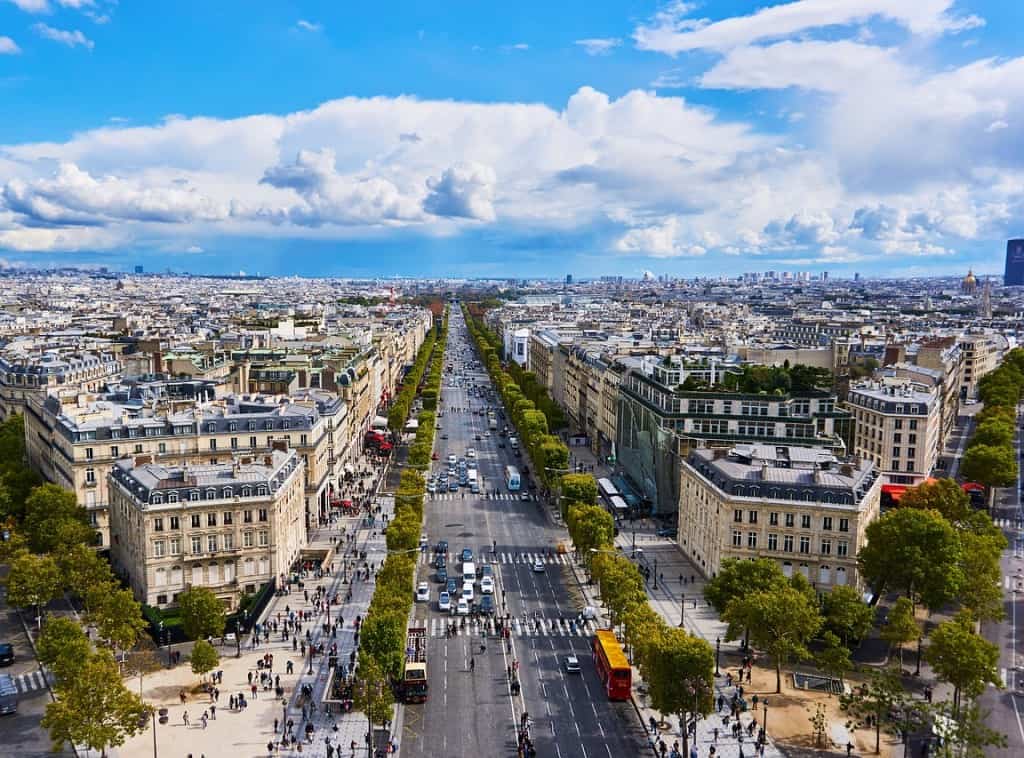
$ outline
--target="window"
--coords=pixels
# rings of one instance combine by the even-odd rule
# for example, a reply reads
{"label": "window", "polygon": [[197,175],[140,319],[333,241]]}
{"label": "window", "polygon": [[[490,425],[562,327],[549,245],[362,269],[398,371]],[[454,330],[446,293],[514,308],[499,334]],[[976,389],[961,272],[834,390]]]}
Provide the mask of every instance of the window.
{"label": "window", "polygon": [[191,528],[200,528],[201,524],[200,519],[200,514],[191,514]]}
{"label": "window", "polygon": [[794,514],[790,513],[785,513],[785,526],[789,528],[794,527],[795,522],[795,518]]}
{"label": "window", "polygon": [[217,517],[215,513],[207,513],[207,527],[215,527],[217,524]]}
{"label": "window", "polygon": [[259,485],[257,488],[257,496],[266,496],[268,493],[267,487],[264,485]]}
{"label": "window", "polygon": [[748,523],[752,524],[756,524],[758,520],[758,512],[754,510],[748,511]]}
{"label": "window", "polygon": [[303,446],[307,446],[308,444],[308,437],[306,434],[302,434],[301,436],[300,434],[300,445]]}
{"label": "window", "polygon": [[95,468],[90,467],[86,469],[86,482],[92,484],[96,482]]}
{"label": "window", "polygon": [[259,546],[264,547],[268,546],[269,542],[268,536],[268,532],[265,530],[261,530],[259,533]]}
{"label": "window", "polygon": [[230,510],[222,513],[223,525],[231,525],[233,522],[233,514]]}
{"label": "window", "polygon": [[749,532],[747,536],[747,547],[750,549],[757,549],[757,536],[758,536],[756,532]]}
{"label": "window", "polygon": [[846,557],[848,554],[848,542],[844,541],[839,541],[837,544],[837,556],[842,557]]}
{"label": "window", "polygon": [[119,450],[118,446],[111,446],[110,450],[110,454],[112,458],[116,458],[119,457]]}
{"label": "window", "polygon": [[174,537],[169,540],[170,554],[173,555],[181,555],[181,539],[178,537]]}
{"label": "window", "polygon": [[250,530],[243,533],[243,547],[253,547],[253,534]]}
{"label": "window", "polygon": [[831,531],[833,528],[833,517],[829,516],[825,516],[822,520],[822,529],[826,531]]}
{"label": "window", "polygon": [[771,512],[769,515],[769,526],[778,526],[779,520],[779,512]]}
{"label": "window", "polygon": [[159,443],[158,444],[158,453],[160,454],[164,454],[167,452],[166,448],[166,444],[165,442],[161,442]]}
{"label": "window", "polygon": [[264,522],[268,521],[268,513],[267,509],[258,509],[258,521]]}
{"label": "window", "polygon": [[909,434],[908,437],[908,441],[910,445],[916,445],[917,439],[916,440],[917,436],[916,434]]}
{"label": "window", "polygon": [[90,447],[85,449],[85,456],[86,460],[92,460],[94,456],[93,450],[94,449]]}
{"label": "window", "polygon": [[831,553],[832,542],[831,539],[821,539],[821,555],[830,555]]}
{"label": "window", "polygon": [[197,536],[193,536],[191,539],[191,552],[194,554],[198,554],[202,552],[202,544],[201,537]]}
{"label": "window", "polygon": [[892,457],[895,458],[899,458],[901,455],[901,448],[895,446],[892,450]]}
{"label": "window", "polygon": [[153,531],[164,531],[164,523],[162,517],[158,517],[153,519]]}
{"label": "window", "polygon": [[253,510],[244,510],[243,513],[243,523],[253,523]]}
{"label": "window", "polygon": [[913,419],[909,421],[909,429],[912,430],[916,430],[917,428],[917,423],[918,423],[916,419]]}
{"label": "window", "polygon": [[801,514],[801,528],[806,530],[811,528],[811,516],[808,514]]}
{"label": "window", "polygon": [[800,552],[805,554],[810,552],[810,538],[807,536],[800,536]]}
{"label": "window", "polygon": [[153,556],[159,558],[165,555],[165,540],[158,540],[153,542]]}
{"label": "window", "polygon": [[168,493],[168,503],[175,503],[179,502],[179,494],[175,491],[171,491],[173,492]]}
{"label": "window", "polygon": [[176,530],[180,529],[180,522],[179,517],[175,516],[171,516],[169,520],[170,522],[170,530]]}
{"label": "window", "polygon": [[914,462],[909,460],[906,462],[905,471],[910,472],[914,471]]}
{"label": "window", "polygon": [[839,518],[839,532],[849,532],[849,518]]}
{"label": "window", "polygon": [[734,530],[732,533],[732,545],[737,548],[742,547],[742,532],[738,530]]}
{"label": "window", "polygon": [[793,552],[793,535],[784,535],[783,542],[783,551],[789,553]]}
{"label": "window", "polygon": [[902,419],[896,419],[894,423],[894,428],[897,429],[902,429],[903,424]]}
{"label": "window", "polygon": [[198,501],[199,499],[199,492],[197,491],[191,491],[189,494],[189,500],[192,501]]}
{"label": "window", "polygon": [[900,433],[894,433],[893,438],[894,445],[895,444],[900,444],[902,441],[902,434]]}
{"label": "window", "polygon": [[230,550],[234,549],[234,542],[232,533],[229,533],[222,535],[222,542],[224,550]]}
{"label": "window", "polygon": [[238,438],[236,437],[231,437],[230,442],[230,446],[232,450],[237,450],[239,446],[238,443]]}
{"label": "window", "polygon": [[216,552],[217,548],[217,535],[207,535],[207,546],[208,552]]}
{"label": "window", "polygon": [[134,445],[134,452],[135,454],[139,454],[143,453],[143,445],[140,443],[138,443]]}
{"label": "window", "polygon": [[916,455],[916,448],[910,447],[912,448],[908,448],[907,457],[913,459]]}
{"label": "window", "polygon": [[741,509],[734,509],[734,523],[742,523],[743,513]]}
{"label": "window", "polygon": [[768,549],[772,551],[777,551],[778,547],[778,535],[773,533],[769,533],[767,538],[768,542]]}
{"label": "window", "polygon": [[214,451],[217,450],[217,440],[215,439],[210,439],[209,442],[209,449]]}

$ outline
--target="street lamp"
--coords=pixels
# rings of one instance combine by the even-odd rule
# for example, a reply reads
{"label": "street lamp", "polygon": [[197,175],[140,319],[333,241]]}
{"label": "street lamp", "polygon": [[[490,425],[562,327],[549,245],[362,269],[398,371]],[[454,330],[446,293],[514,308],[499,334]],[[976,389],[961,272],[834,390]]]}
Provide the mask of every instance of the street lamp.
{"label": "street lamp", "polygon": [[720,637],[716,637],[716,641],[715,674],[716,677],[720,676],[719,662],[720,660],[720,645],[721,641]]}
{"label": "street lamp", "polygon": [[762,702],[763,706],[763,717],[762,728],[764,732],[765,739],[767,740],[768,733],[767,730],[767,720],[768,698],[764,697]]}
{"label": "street lamp", "polygon": [[681,593],[681,619],[679,624],[680,628],[685,628],[685,593]]}
{"label": "street lamp", "polygon": [[234,621],[234,626],[236,646],[236,658],[240,658],[240,638],[241,632],[239,618],[236,614]]}
{"label": "street lamp", "polygon": [[658,589],[658,569],[657,571],[658,560],[656,556],[654,559],[654,580],[653,589],[656,590]]}
{"label": "street lamp", "polygon": [[[161,619],[158,623],[158,633],[157,635],[158,647],[162,644],[164,637],[164,623]],[[168,650],[168,667],[172,666],[171,665],[171,655],[169,647]]]}
{"label": "street lamp", "polygon": [[916,662],[916,666],[914,674],[916,676],[920,676],[920,671],[922,655],[922,636],[919,635],[917,641]]}

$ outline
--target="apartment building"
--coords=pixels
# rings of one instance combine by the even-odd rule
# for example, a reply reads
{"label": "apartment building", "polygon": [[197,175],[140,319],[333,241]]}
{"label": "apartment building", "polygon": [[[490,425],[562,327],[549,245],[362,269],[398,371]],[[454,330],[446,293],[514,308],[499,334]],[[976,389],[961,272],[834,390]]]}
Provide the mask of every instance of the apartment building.
{"label": "apartment building", "polygon": [[961,399],[974,401],[977,397],[979,380],[998,366],[999,356],[999,349],[996,338],[991,335],[981,334],[965,334],[960,339],[960,347],[963,353],[963,370],[961,379],[960,394]]}
{"label": "apartment building", "polygon": [[724,560],[766,558],[777,562],[787,577],[799,571],[821,591],[836,585],[861,585],[855,556],[866,540],[866,527],[880,515],[881,477],[871,460],[841,460],[825,448],[754,444],[723,449],[695,448],[681,461],[679,545],[706,577],[715,577]]}
{"label": "apartment building", "polygon": [[176,604],[179,593],[194,587],[207,587],[216,593],[229,611],[235,608],[243,594],[253,593],[270,580],[283,580],[306,544],[303,462],[295,451],[278,449],[255,456],[239,456],[217,464],[160,464],[145,456],[118,459],[108,474],[110,499],[111,562],[115,570],[126,578],[137,600],[157,608]]}
{"label": "apartment building", "polygon": [[873,461],[882,473],[887,484],[913,486],[927,479],[935,467],[941,449],[942,429],[940,387],[913,381],[907,377],[885,376],[851,386],[847,402],[855,420],[854,455]]}
{"label": "apartment building", "polygon": [[120,458],[147,455],[159,463],[218,464],[236,455],[270,451],[279,440],[294,448],[302,463],[307,517],[311,525],[328,511],[331,488],[342,473],[340,453],[350,442],[337,438],[337,428],[348,434],[348,409],[343,399],[326,391],[298,393],[295,397],[233,396],[213,400],[214,386],[209,382],[159,381],[97,396],[82,394],[61,398],[52,396],[29,404],[25,417],[28,463],[47,480],[74,491],[97,530],[97,546],[110,546],[107,475]]}
{"label": "apartment building", "polygon": [[43,398],[50,391],[73,389],[84,391],[95,391],[120,377],[122,372],[122,363],[114,352],[86,352],[53,350],[37,353],[25,346],[14,343],[0,357],[0,421],[6,420],[10,415],[23,413],[28,397]]}

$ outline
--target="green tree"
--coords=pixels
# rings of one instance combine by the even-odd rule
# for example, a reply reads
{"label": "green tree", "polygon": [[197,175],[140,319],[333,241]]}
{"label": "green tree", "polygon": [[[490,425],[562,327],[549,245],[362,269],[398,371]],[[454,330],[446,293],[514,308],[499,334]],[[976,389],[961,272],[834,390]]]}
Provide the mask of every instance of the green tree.
{"label": "green tree", "polygon": [[851,585],[836,585],[822,599],[822,610],[825,628],[836,634],[848,647],[853,641],[863,640],[873,627],[874,609],[863,601],[858,590]]}
{"label": "green tree", "polygon": [[900,597],[893,606],[888,615],[888,620],[881,630],[880,637],[889,644],[890,650],[895,647],[898,652],[898,656],[900,671],[903,667],[903,646],[908,643],[921,638],[922,630],[916,619],[914,605],[908,597]]}
{"label": "green tree", "polygon": [[187,637],[196,640],[222,636],[226,625],[226,616],[223,602],[210,589],[201,587],[194,587],[179,595],[178,603],[182,618],[182,628]]}
{"label": "green tree", "polygon": [[49,668],[61,682],[77,676],[91,655],[92,649],[88,638],[82,628],[74,619],[67,617],[48,616],[42,627],[36,646],[40,662]]}
{"label": "green tree", "polygon": [[987,684],[1002,686],[998,671],[999,649],[974,631],[974,620],[967,614],[962,612],[951,620],[941,623],[932,633],[924,655],[925,659],[932,667],[938,677],[954,687],[952,704],[954,713],[958,714],[964,696],[973,701],[980,695]]}
{"label": "green tree", "polygon": [[47,705],[41,724],[48,730],[56,752],[66,743],[87,747],[105,757],[107,748],[119,746],[146,727],[150,711],[138,696],[127,689],[122,681],[116,662],[109,651],[99,650],[92,654],[83,662],[80,674],[58,684],[56,700]]}
{"label": "green tree", "polygon": [[734,599],[743,598],[750,594],[769,589],[786,580],[776,561],[761,558],[753,561],[734,559],[723,560],[717,574],[706,583],[704,591],[705,598],[719,614],[723,613]]}
{"label": "green tree", "polygon": [[863,577],[876,592],[899,591],[931,609],[936,609],[956,598],[963,580],[960,541],[953,527],[936,511],[900,507],[873,522],[866,529],[867,543],[858,553],[858,561]]}
{"label": "green tree", "polygon": [[[979,534],[969,531],[961,532],[960,536],[962,547],[962,562],[961,567],[964,578],[959,595],[959,599],[961,606],[971,612],[972,616],[981,621],[1000,621],[1004,615],[1004,604],[1002,578],[1001,556],[1007,545],[1005,537],[997,530],[995,534]],[[987,515],[979,512],[980,516],[992,523]]]}
{"label": "green tree", "polygon": [[133,648],[148,625],[143,617],[140,603],[134,599],[132,592],[127,589],[117,589],[106,593],[99,599],[95,599],[90,605],[90,610],[87,615],[89,622],[96,626],[100,638],[116,649],[124,651]]}
{"label": "green tree", "polygon": [[205,679],[205,674],[213,670],[219,665],[220,661],[219,655],[214,646],[205,640],[201,639],[194,644],[190,658],[191,668],[193,673]]}
{"label": "green tree", "polygon": [[358,671],[353,688],[353,706],[367,716],[370,733],[374,724],[381,724],[392,719],[394,698],[386,672],[381,669],[375,657],[360,652]]}
{"label": "green tree", "polygon": [[931,754],[937,758],[984,758],[992,754],[989,748],[1007,748],[1006,736],[990,728],[987,724],[991,712],[983,710],[976,701],[967,701],[956,710],[951,702],[942,702],[934,704],[931,710],[933,718],[943,739],[941,744],[935,746]]}
{"label": "green tree", "polygon": [[908,698],[897,673],[892,668],[885,668],[871,673],[867,682],[852,689],[850,693],[840,696],[841,708],[851,717],[847,727],[866,727],[873,724],[875,732],[875,753],[880,754],[880,738],[883,728],[888,733],[895,731],[899,726],[890,720],[890,714],[901,708]]}
{"label": "green tree", "polygon": [[1008,487],[1015,484],[1018,471],[1016,458],[1011,446],[994,446],[982,444],[970,446],[963,455],[960,470],[961,475],[969,480],[975,481],[990,488],[997,487]]}
{"label": "green tree", "polygon": [[[842,642],[839,637],[830,631],[825,631],[822,637],[823,646],[814,656],[816,665],[830,677],[841,679],[853,666],[849,650]],[[828,688],[828,696],[831,697],[831,688]]]}
{"label": "green tree", "polygon": [[32,490],[25,502],[25,516],[23,525],[26,536],[33,551],[41,553],[47,552],[58,553],[77,544],[91,544],[94,536],[94,530],[89,524],[87,511],[78,504],[74,493],[53,484],[44,484]]}
{"label": "green tree", "polygon": [[727,639],[738,639],[747,629],[755,646],[766,651],[772,656],[776,668],[777,693],[781,693],[782,666],[795,657],[806,658],[810,656],[807,643],[820,629],[822,621],[817,609],[804,593],[787,584],[781,584],[730,601],[722,618],[728,623]]}
{"label": "green tree", "polygon": [[591,561],[591,570],[594,578],[598,583],[602,600],[611,613],[613,623],[619,623],[626,610],[634,603],[647,601],[644,582],[636,567],[625,556],[597,553]]}
{"label": "green tree", "polygon": [[590,549],[608,549],[612,545],[614,537],[614,520],[609,512],[597,505],[574,505],[569,510],[567,524],[569,534],[577,551],[581,554],[585,564],[589,566],[591,559]]}
{"label": "green tree", "polygon": [[[406,613],[374,612],[367,615],[360,629],[360,638],[361,662],[365,651],[366,656],[373,659],[384,673],[396,680],[401,674],[404,661]],[[409,602],[408,598],[411,593],[411,588],[407,587],[405,604]]]}
{"label": "green tree", "polygon": [[76,544],[56,556],[64,586],[77,598],[84,601],[87,609],[91,607],[90,600],[102,599],[108,593],[116,590],[117,584],[109,565],[95,550],[83,544]]}
{"label": "green tree", "polygon": [[47,555],[37,555],[23,552],[12,561],[7,579],[7,601],[13,606],[23,608],[35,607],[37,618],[41,620],[41,608],[60,595],[62,588],[60,572],[54,559]]}
{"label": "green tree", "polygon": [[[650,696],[653,707],[662,713],[679,714],[681,724],[689,723],[689,716],[705,716],[713,710],[714,677],[714,652],[708,643],[689,635],[681,629],[667,626],[661,634],[656,636],[654,643],[656,652],[646,658],[649,664],[644,667],[643,675],[650,688]],[[689,755],[688,740],[688,730],[683,730],[683,755]]]}
{"label": "green tree", "polygon": [[1014,424],[1001,419],[990,419],[978,425],[973,434],[970,441],[970,445],[985,445],[997,447],[1011,446],[1014,438]]}
{"label": "green tree", "polygon": [[953,479],[945,478],[923,483],[917,486],[909,488],[900,496],[899,508],[914,508],[922,510],[933,510],[938,512],[951,523],[956,523],[965,519],[971,510],[970,498]]}

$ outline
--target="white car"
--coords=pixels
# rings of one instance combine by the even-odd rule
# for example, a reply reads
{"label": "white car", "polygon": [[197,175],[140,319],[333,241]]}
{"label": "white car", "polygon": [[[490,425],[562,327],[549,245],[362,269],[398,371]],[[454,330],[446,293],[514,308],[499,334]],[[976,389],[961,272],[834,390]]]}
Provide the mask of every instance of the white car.
{"label": "white car", "polygon": [[422,534],[419,540],[419,544],[420,548],[424,548],[429,544],[429,540],[425,534]]}
{"label": "white car", "polygon": [[567,673],[581,673],[580,665],[577,656],[573,654],[568,656],[564,660],[564,665]]}
{"label": "white car", "polygon": [[449,593],[446,591],[441,591],[438,600],[438,609],[441,611],[451,611],[451,599]]}
{"label": "white car", "polygon": [[470,602],[474,600],[474,587],[472,582],[464,582],[462,589],[461,598],[462,599]]}
{"label": "white car", "polygon": [[480,582],[480,590],[482,594],[493,594],[494,590],[494,581],[492,577],[488,576],[484,576]]}
{"label": "white car", "polygon": [[468,615],[470,611],[469,602],[464,598],[460,598],[457,603],[455,613],[458,615]]}
{"label": "white car", "polygon": [[437,484],[431,479],[426,486],[427,492],[432,494],[437,492]]}
{"label": "white car", "polygon": [[447,462],[449,466],[455,466],[458,460],[456,455],[450,454],[447,458]]}
{"label": "white car", "polygon": [[421,582],[417,585],[416,596],[416,602],[428,602],[430,592],[428,582]]}
{"label": "white car", "polygon": [[466,457],[469,458],[475,458],[475,449],[473,448],[469,448],[466,452]]}
{"label": "white car", "polygon": [[538,573],[544,573],[546,569],[545,564],[540,560],[536,560],[533,564],[532,568],[533,572]]}

